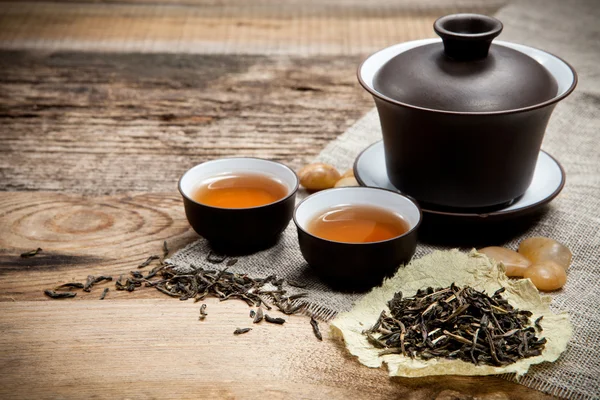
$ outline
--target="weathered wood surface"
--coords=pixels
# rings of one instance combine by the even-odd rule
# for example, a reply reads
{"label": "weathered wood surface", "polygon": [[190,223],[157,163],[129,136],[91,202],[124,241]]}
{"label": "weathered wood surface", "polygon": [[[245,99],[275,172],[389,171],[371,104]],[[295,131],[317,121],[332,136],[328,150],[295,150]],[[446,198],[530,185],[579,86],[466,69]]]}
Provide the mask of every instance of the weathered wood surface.
{"label": "weathered wood surface", "polygon": [[[253,325],[248,315],[249,308],[243,302],[233,301],[220,303],[214,299],[206,300],[208,316],[205,321],[198,321],[199,306],[190,301],[182,302],[174,299],[129,301],[113,298],[111,291],[104,301],[0,302],[0,397],[4,399],[19,398],[105,398],[300,399],[348,399],[482,399],[493,400],[516,399],[547,399],[545,395],[495,377],[439,377],[420,379],[389,379],[385,371],[363,367],[337,343],[326,337],[322,343],[314,337],[307,318],[296,316],[280,327],[265,323]],[[235,327],[253,327],[249,333],[237,337],[232,334]],[[323,331],[328,332],[327,324],[320,324]]]}
{"label": "weathered wood surface", "polygon": [[187,1],[167,0],[117,0],[109,3],[90,1],[35,2],[29,1],[0,2],[0,48],[101,51],[190,53],[295,54],[348,55],[365,54],[398,42],[433,36],[432,23],[438,16],[461,11],[471,11],[492,15],[506,0],[475,0],[445,1],[441,0],[409,1],[379,0],[373,1],[321,0],[265,0],[257,1],[231,0]]}
{"label": "weathered wood surface", "polygon": [[[94,197],[46,192],[0,192],[0,301],[47,300],[42,289],[52,288],[65,282],[84,281],[88,275],[110,275],[117,279],[120,274],[128,274],[149,256],[155,254],[162,255],[162,245],[165,240],[173,251],[198,238],[186,221],[180,196],[175,194],[152,194],[144,193]],[[21,252],[40,247],[44,250],[36,256],[29,258],[20,257]],[[99,294],[81,292],[74,300],[98,299]],[[152,290],[139,292],[137,298],[162,296]],[[111,283],[111,297],[122,298],[125,293],[115,291]]]}
{"label": "weathered wood surface", "polygon": [[[114,283],[105,283],[68,301],[49,301],[41,291],[67,281],[83,281],[88,274],[118,275],[132,270],[150,254],[160,253],[164,239],[174,251],[197,238],[186,222],[176,184],[179,175],[195,163],[222,156],[247,155],[278,159],[297,169],[372,106],[371,98],[355,83],[356,64],[366,53],[394,42],[431,35],[431,21],[441,14],[458,8],[430,0],[416,6],[390,0],[363,1],[227,0],[113,0],[105,1],[0,2],[0,92],[0,398],[260,398],[282,398],[545,399],[543,394],[497,378],[443,378],[390,380],[384,371],[364,368],[332,340],[316,341],[305,317],[291,317],[285,327],[260,325],[247,335],[234,337],[233,328],[248,325],[248,309],[243,302],[207,300],[209,319],[198,322],[198,305],[169,298],[150,288],[129,293],[114,291]],[[466,1],[460,10],[491,13],[501,2]],[[34,258],[20,258],[20,252],[39,247],[44,251]],[[105,301],[96,301],[104,287],[112,288]]]}
{"label": "weathered wood surface", "polygon": [[[295,316],[283,327],[262,325],[240,338],[231,334],[235,328],[249,325],[247,304],[237,301],[219,303],[216,299],[207,299],[209,316],[205,322],[198,321],[198,304],[169,298],[152,288],[141,288],[132,293],[115,290],[113,282],[99,284],[89,293],[78,291],[76,299],[48,300],[41,291],[69,281],[84,281],[88,274],[117,276],[133,269],[150,254],[160,254],[163,240],[174,250],[197,238],[187,225],[179,196],[170,194],[129,194],[95,197],[47,192],[0,192],[0,224],[3,233],[0,237],[0,379],[0,398],[78,398],[92,395],[109,398],[151,397],[186,398],[262,398],[267,393],[283,398],[346,398],[352,395],[362,398],[457,399],[546,399],[543,394],[495,377],[457,377],[389,380],[385,371],[368,369],[349,356],[340,344],[328,339],[320,343],[313,337],[306,317]],[[44,251],[32,258],[20,258],[19,252],[39,247]],[[111,288],[105,300],[97,300],[105,287]]]}
{"label": "weathered wood surface", "polygon": [[6,52],[0,52],[0,190],[52,190],[102,194],[128,191],[175,192],[177,180],[185,170],[202,161],[225,156],[254,156],[280,160],[297,169],[311,160],[325,144],[341,133],[372,106],[372,99],[356,82],[357,57],[317,57],[185,55],[145,54],[55,53]]}

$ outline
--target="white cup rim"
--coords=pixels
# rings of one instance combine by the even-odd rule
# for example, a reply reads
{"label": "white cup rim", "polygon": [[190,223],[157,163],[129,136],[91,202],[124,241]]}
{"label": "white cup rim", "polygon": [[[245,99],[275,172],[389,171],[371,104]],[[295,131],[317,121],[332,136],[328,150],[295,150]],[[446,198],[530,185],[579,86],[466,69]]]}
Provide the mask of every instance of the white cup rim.
{"label": "white cup rim", "polygon": [[[293,220],[298,229],[304,233],[318,240],[339,244],[353,246],[365,246],[390,242],[400,239],[409,235],[416,231],[422,223],[423,216],[422,211],[417,201],[410,196],[394,191],[382,188],[358,186],[359,187],[344,187],[328,189],[317,192],[305,198],[295,207],[293,215]],[[370,191],[373,193],[388,193],[391,195],[408,200],[418,213],[418,216],[415,223],[409,223],[410,229],[402,234],[382,241],[360,243],[348,242],[343,242],[326,239],[315,235],[309,232],[306,228],[305,224],[300,222],[298,216],[299,210],[317,197],[338,192],[351,191],[356,191],[358,190],[364,192]],[[385,207],[377,204],[369,204],[372,206],[382,208],[388,211],[391,211],[398,215],[402,215],[389,207]],[[344,200],[351,205],[352,201]],[[360,202],[355,204],[364,204]]]}
{"label": "white cup rim", "polygon": [[[295,171],[286,165],[280,162],[256,157],[228,157],[224,158],[220,158],[203,162],[188,169],[180,178],[178,182],[178,190],[183,197],[189,201],[197,205],[214,209],[219,210],[237,211],[242,210],[254,210],[275,205],[283,202],[295,195],[299,187],[299,179]],[[271,203],[265,204],[259,206],[240,208],[227,208],[214,206],[198,202],[189,195],[189,190],[184,190],[183,183],[187,175],[212,164],[219,163],[225,163],[229,161],[242,162],[246,160],[256,162],[256,161],[267,164],[273,164],[284,168],[290,175],[293,179],[292,185],[286,185],[288,192],[286,196]],[[248,172],[254,172],[260,174],[260,172],[254,171],[245,171]],[[243,171],[242,169],[236,168],[236,171]],[[233,171],[224,170],[223,173]],[[278,174],[272,174],[276,176]]]}

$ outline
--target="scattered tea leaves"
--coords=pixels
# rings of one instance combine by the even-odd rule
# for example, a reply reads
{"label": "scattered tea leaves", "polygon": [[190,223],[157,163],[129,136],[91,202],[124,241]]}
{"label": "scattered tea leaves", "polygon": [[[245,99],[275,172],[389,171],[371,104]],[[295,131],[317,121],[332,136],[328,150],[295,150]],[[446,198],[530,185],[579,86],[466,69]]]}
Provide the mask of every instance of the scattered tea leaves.
{"label": "scattered tea leaves", "polygon": [[300,288],[304,288],[308,285],[307,284],[293,280],[288,279],[286,280],[288,285],[294,287]]}
{"label": "scattered tea leaves", "polygon": [[74,292],[59,292],[52,290],[48,289],[44,291],[45,295],[53,299],[72,298],[74,297],[78,294]]}
{"label": "scattered tea leaves", "polygon": [[145,261],[138,265],[138,268],[143,268],[151,264],[152,262],[152,261],[160,259],[161,258],[157,255],[150,255]]}
{"label": "scattered tea leaves", "polygon": [[138,279],[142,279],[144,277],[142,273],[138,271],[130,271],[131,276],[134,278]]}
{"label": "scattered tea leaves", "polygon": [[227,261],[226,266],[229,267],[235,265],[238,261],[238,259],[231,259]]}
{"label": "scattered tea leaves", "polygon": [[208,314],[206,312],[207,305],[206,304],[202,304],[200,308],[200,313],[199,320],[204,320]]}
{"label": "scattered tea leaves", "polygon": [[236,330],[232,333],[235,335],[245,334],[246,333],[253,329],[251,328],[236,328]]}
{"label": "scattered tea leaves", "polygon": [[116,282],[115,281],[115,286],[117,290],[126,290],[130,292],[134,291],[136,287],[141,286],[141,280],[137,280],[134,278],[127,278],[124,282],[123,280],[123,276],[122,274]]}
{"label": "scattered tea leaves", "polygon": [[544,331],[540,323],[543,318],[543,316],[541,316],[534,321],[534,325],[536,328],[538,332]]}
{"label": "scattered tea leaves", "polygon": [[37,249],[26,252],[20,254],[20,257],[27,258],[32,257],[36,255],[41,252],[42,252],[42,250],[41,248],[37,248]]}
{"label": "scattered tea leaves", "polygon": [[283,324],[287,321],[285,319],[277,317],[272,317],[267,314],[265,314],[264,317],[265,320],[270,323],[277,324]]}
{"label": "scattered tea leaves", "polygon": [[167,242],[166,239],[163,243],[163,259],[164,259],[168,256],[169,252],[168,245],[167,247]]}
{"label": "scattered tea leaves", "polygon": [[538,339],[535,335],[535,329],[530,323],[531,311],[519,310],[510,305],[507,300],[501,297],[504,288],[499,289],[491,296],[467,286],[461,288],[453,284],[446,288],[429,288],[417,291],[415,296],[406,298],[398,291],[388,303],[389,314],[384,310],[374,325],[369,329],[363,332],[373,346],[383,349],[379,354],[402,354],[411,358],[418,357],[424,359],[439,358],[458,359],[476,364],[484,364],[500,366],[510,364],[524,358],[540,355],[545,346],[546,338]]}
{"label": "scattered tea leaves", "polygon": [[315,319],[311,317],[310,323],[312,327],[313,331],[314,334],[317,339],[321,341],[323,340],[322,337],[319,327],[318,323]]}
{"label": "scattered tea leaves", "polygon": [[262,308],[258,308],[254,317],[253,322],[254,324],[261,322],[263,319],[263,313]]}
{"label": "scattered tea leaves", "polygon": [[75,282],[70,282],[58,286],[53,290],[70,289],[80,289],[84,288],[84,284],[83,283]]}
{"label": "scattered tea leaves", "polygon": [[[255,324],[265,319],[270,323],[279,324],[284,324],[287,320],[265,315],[263,309],[272,310],[270,303],[285,314],[290,315],[301,312],[306,308],[307,304],[299,299],[306,297],[308,293],[299,293],[288,295],[284,287],[286,283],[291,286],[304,288],[304,284],[291,280],[287,280],[271,275],[265,278],[253,278],[243,273],[235,273],[227,271],[228,267],[235,265],[239,259],[230,259],[225,263],[226,269],[217,270],[206,269],[189,264],[192,270],[188,272],[179,272],[172,263],[166,262],[157,255],[152,255],[139,265],[140,268],[147,266],[153,261],[158,259],[160,264],[152,269],[145,277],[141,270],[130,271],[129,277],[122,275],[115,281],[115,290],[132,292],[143,286],[153,288],[169,296],[185,300],[193,298],[195,302],[201,301],[210,296],[217,297],[221,301],[233,299],[241,300],[257,310],[250,310],[250,316]],[[74,282],[64,284],[54,289],[82,289],[89,292],[95,284],[104,280],[111,281],[113,277],[105,276],[96,277],[89,275],[85,283]],[[214,264],[220,264],[228,257],[211,251],[207,256],[207,261]],[[56,292],[49,289],[47,296],[55,298],[75,297],[75,292]],[[206,305],[202,304],[199,319],[203,320],[206,316]],[[165,240],[163,246],[164,257],[168,256],[168,248]],[[109,290],[105,287],[100,299],[104,299]],[[245,333],[251,328],[244,328],[241,333]]]}
{"label": "scattered tea leaves", "polygon": [[226,255],[219,254],[211,250],[205,259],[209,262],[213,264],[219,264],[223,262],[227,257]]}
{"label": "scattered tea leaves", "polygon": [[92,275],[88,275],[86,282],[83,288],[84,291],[89,292],[90,292],[92,287],[96,284],[106,280],[107,281],[112,281],[112,276],[102,276],[96,277]]}
{"label": "scattered tea leaves", "polygon": [[112,276],[100,276],[95,278],[94,284],[101,283],[99,282],[106,281],[111,281],[113,280]]}
{"label": "scattered tea leaves", "polygon": [[91,275],[88,275],[86,282],[84,286],[83,290],[87,292],[90,292],[95,280],[95,277]]}

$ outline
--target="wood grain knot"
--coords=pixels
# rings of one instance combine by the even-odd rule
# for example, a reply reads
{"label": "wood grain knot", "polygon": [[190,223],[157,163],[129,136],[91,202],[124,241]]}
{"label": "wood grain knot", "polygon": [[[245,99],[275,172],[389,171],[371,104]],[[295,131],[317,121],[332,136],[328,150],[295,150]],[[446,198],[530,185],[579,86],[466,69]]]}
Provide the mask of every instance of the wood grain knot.
{"label": "wood grain knot", "polygon": [[176,232],[186,231],[187,227],[180,199],[176,196],[155,196],[149,195],[93,197],[42,193],[33,196],[29,193],[17,193],[4,197],[0,204],[4,212],[0,217],[3,234],[0,240],[0,248],[13,248],[23,249],[41,247],[46,251],[68,253],[77,249],[86,249],[84,253],[89,254],[92,248],[98,249],[92,254],[105,256],[110,249],[111,258],[115,248],[126,248],[148,242],[149,237],[156,235],[161,236],[165,230],[171,230],[174,222],[172,215],[176,215],[181,221],[176,228]]}
{"label": "wood grain knot", "polygon": [[108,213],[96,210],[84,209],[69,211],[57,215],[48,221],[47,227],[54,232],[61,233],[86,234],[99,231],[110,228],[114,223],[114,218]]}

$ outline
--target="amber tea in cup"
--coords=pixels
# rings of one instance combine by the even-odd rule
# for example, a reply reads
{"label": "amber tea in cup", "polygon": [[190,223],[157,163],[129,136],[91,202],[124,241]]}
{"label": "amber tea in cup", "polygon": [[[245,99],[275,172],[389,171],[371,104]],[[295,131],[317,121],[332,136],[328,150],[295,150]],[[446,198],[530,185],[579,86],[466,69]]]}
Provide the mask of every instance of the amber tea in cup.
{"label": "amber tea in cup", "polygon": [[401,216],[382,208],[365,205],[343,205],[333,207],[319,214],[311,220],[307,226],[308,232],[318,237],[332,241],[350,243],[368,243],[388,240],[408,232],[410,228],[408,223]]}
{"label": "amber tea in cup", "polygon": [[186,217],[194,230],[201,236],[209,241],[213,249],[218,253],[230,255],[250,254],[267,248],[276,243],[280,234],[288,226],[293,214],[299,181],[293,170],[283,164],[273,161],[248,157],[234,157],[208,161],[197,165],[188,170],[179,181],[179,190],[183,198]]}
{"label": "amber tea in cup", "polygon": [[210,178],[200,183],[198,187],[192,194],[192,199],[200,203],[214,207],[227,208],[246,208],[257,207],[273,203],[285,197],[288,193],[288,188],[280,181],[273,177],[261,174],[245,173],[231,173]]}
{"label": "amber tea in cup", "polygon": [[393,275],[399,266],[408,262],[414,253],[417,245],[417,231],[422,218],[420,207],[410,198],[394,191],[368,187],[344,187],[320,191],[308,197],[298,204],[294,213],[294,222],[297,227],[299,247],[303,257],[325,283],[337,289],[359,291],[365,290],[381,283],[384,278]]}

